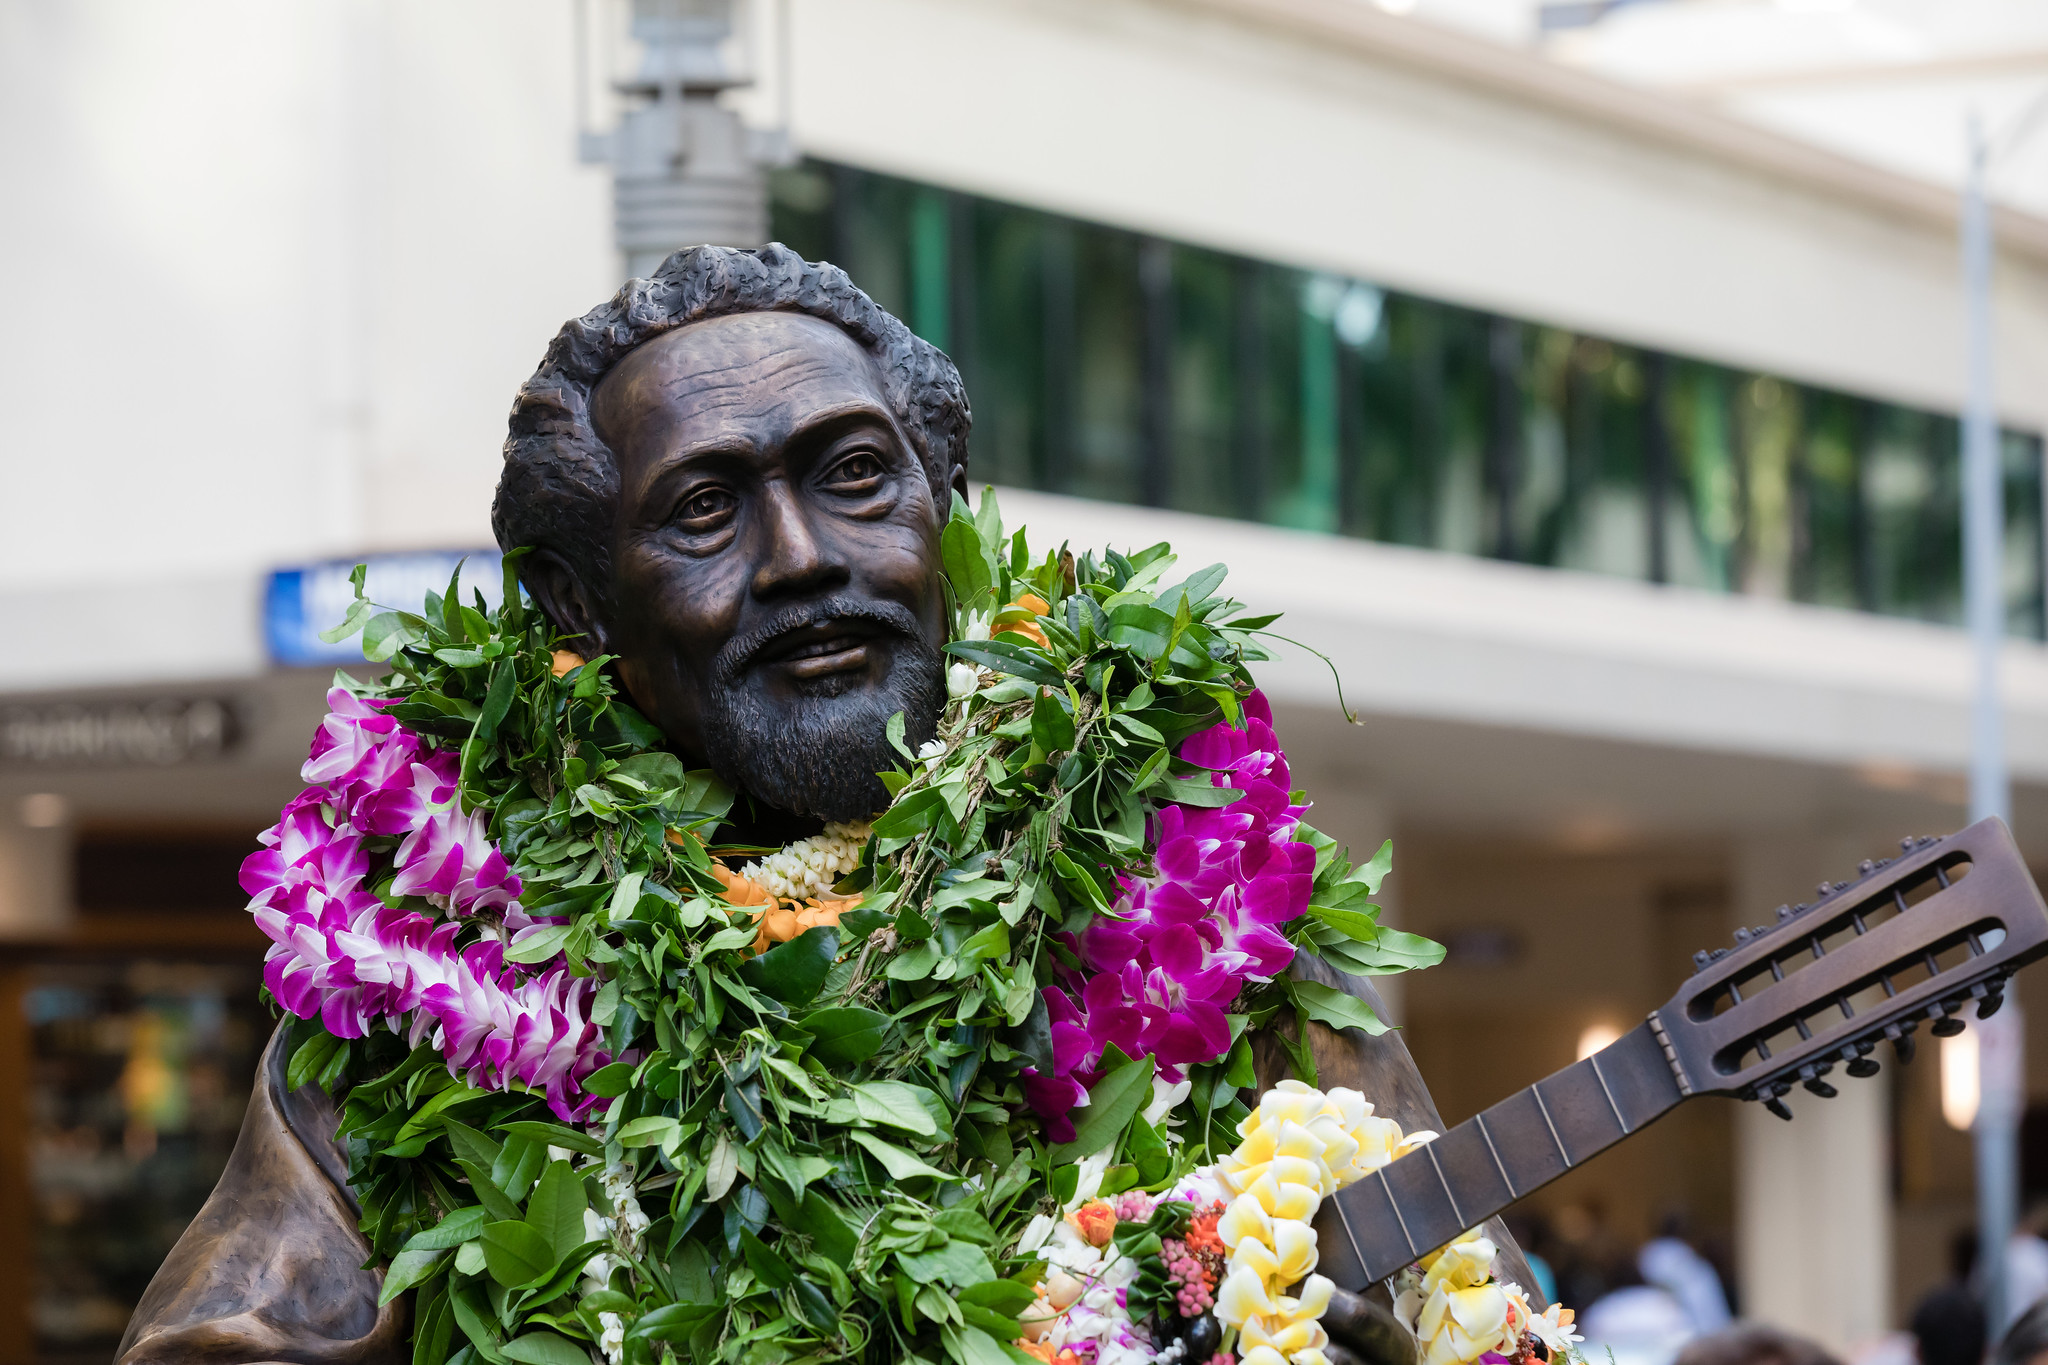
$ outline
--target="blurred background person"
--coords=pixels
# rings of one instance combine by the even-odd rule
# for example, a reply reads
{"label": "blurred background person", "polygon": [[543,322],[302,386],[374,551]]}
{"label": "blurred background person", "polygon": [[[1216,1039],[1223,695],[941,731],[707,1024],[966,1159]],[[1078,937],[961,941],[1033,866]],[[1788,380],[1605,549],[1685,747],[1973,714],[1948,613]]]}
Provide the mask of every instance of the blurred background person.
{"label": "blurred background person", "polygon": [[1920,1365],[1979,1365],[1984,1355],[1988,1336],[1982,1299],[1973,1284],[1978,1242],[1973,1232],[1960,1232],[1950,1239],[1948,1280],[1929,1292],[1913,1307],[1908,1326],[1918,1352]]}
{"label": "blurred background person", "polygon": [[1682,1308],[1695,1332],[1703,1335],[1718,1332],[1730,1323],[1731,1315],[1724,1285],[1716,1268],[1686,1239],[1687,1221],[1682,1214],[1669,1214],[1665,1219],[1659,1236],[1646,1243],[1637,1254],[1637,1267],[1645,1283],[1664,1289]]}
{"label": "blurred background person", "polygon": [[1693,1341],[1677,1355],[1673,1365],[1841,1365],[1837,1358],[1812,1342],[1767,1326],[1745,1325],[1725,1329]]}

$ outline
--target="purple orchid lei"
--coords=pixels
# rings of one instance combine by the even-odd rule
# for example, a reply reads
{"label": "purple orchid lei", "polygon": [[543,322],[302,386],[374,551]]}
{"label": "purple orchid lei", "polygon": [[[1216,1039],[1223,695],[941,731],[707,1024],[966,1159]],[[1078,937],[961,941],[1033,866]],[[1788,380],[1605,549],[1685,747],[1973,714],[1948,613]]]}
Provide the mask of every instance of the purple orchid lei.
{"label": "purple orchid lei", "polygon": [[[407,1033],[413,1046],[430,1038],[453,1074],[478,1089],[504,1089],[515,1083],[542,1093],[558,1117],[575,1121],[596,1101],[579,1083],[610,1059],[589,1013],[597,982],[571,976],[563,961],[531,968],[505,961],[506,950],[553,921],[523,912],[520,880],[489,838],[484,817],[459,808],[457,755],[428,747],[381,708],[391,703],[359,698],[337,686],[301,774],[311,785],[283,809],[277,824],[258,838],[265,847],[245,860],[239,876],[253,917],[273,943],[266,956],[265,984],[282,1007],[299,1018],[317,1018],[336,1038],[363,1038],[375,1024]],[[368,839],[398,837],[390,895],[425,899],[444,919],[389,904],[364,885],[373,868]],[[472,925],[483,935],[460,947],[456,940]]]}
{"label": "purple orchid lei", "polygon": [[1244,725],[1217,724],[1184,740],[1177,756],[1212,771],[1212,784],[1242,792],[1238,800],[1217,809],[1168,804],[1151,821],[1155,876],[1124,876],[1115,918],[1100,919],[1067,941],[1084,968],[1043,991],[1051,1021],[1055,1068],[1049,1075],[1028,1069],[1022,1078],[1027,1098],[1056,1141],[1073,1138],[1069,1113],[1097,1078],[1104,1049],[1113,1044],[1131,1058],[1150,1056],[1166,1082],[1182,1081],[1187,1067],[1216,1060],[1232,1046],[1227,1010],[1247,982],[1268,979],[1287,968],[1296,951],[1280,929],[1307,911],[1315,863],[1314,847],[1293,838],[1307,807],[1290,803],[1290,770],[1272,728],[1271,709],[1261,692],[1244,698]]}

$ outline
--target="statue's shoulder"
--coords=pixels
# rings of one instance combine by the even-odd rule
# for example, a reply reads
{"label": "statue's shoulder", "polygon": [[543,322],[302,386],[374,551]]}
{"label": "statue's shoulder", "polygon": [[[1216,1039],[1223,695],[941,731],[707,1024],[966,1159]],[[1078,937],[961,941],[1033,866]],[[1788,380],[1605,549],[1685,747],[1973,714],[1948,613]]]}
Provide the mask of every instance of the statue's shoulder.
{"label": "statue's shoulder", "polygon": [[288,1041],[281,1027],[265,1050],[235,1149],[217,1187],[162,1265],[136,1310],[116,1356],[120,1365],[178,1365],[291,1360],[313,1365],[392,1365],[406,1357],[406,1321],[402,1301],[378,1308],[381,1272],[362,1268],[370,1249],[357,1227],[358,1210],[346,1184],[346,1158],[335,1136],[337,1116],[331,1099],[316,1087],[287,1088]]}

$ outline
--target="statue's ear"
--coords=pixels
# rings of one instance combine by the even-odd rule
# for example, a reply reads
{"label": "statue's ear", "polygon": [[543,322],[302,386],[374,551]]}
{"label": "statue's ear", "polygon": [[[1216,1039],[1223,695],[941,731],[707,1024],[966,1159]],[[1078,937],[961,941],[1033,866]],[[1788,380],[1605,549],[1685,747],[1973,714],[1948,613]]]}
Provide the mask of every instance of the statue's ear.
{"label": "statue's ear", "polygon": [[610,652],[608,635],[592,593],[579,574],[553,552],[543,549],[534,551],[521,565],[520,574],[522,582],[558,631],[572,640],[578,652],[588,657]]}
{"label": "statue's ear", "polygon": [[966,462],[963,460],[953,463],[949,487],[956,493],[964,500],[972,504],[968,482]]}

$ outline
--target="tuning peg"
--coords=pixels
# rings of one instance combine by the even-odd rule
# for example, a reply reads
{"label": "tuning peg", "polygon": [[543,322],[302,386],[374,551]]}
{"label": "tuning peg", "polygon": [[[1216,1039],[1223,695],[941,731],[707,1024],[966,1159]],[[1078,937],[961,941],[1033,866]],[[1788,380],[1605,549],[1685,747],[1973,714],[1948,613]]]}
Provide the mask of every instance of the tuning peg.
{"label": "tuning peg", "polygon": [[1999,1010],[2004,1002],[2004,983],[2001,979],[1988,984],[1988,989],[1984,987],[1978,988],[1982,991],[1977,1016],[1980,1020],[1988,1018]]}
{"label": "tuning peg", "polygon": [[1864,1079],[1877,1075],[1881,1070],[1881,1064],[1873,1058],[1865,1056],[1856,1059],[1848,1063],[1845,1068],[1846,1074],[1853,1078]]}
{"label": "tuning peg", "polygon": [[1915,1021],[1906,1020],[1886,1026],[1883,1034],[1892,1042],[1897,1060],[1901,1065],[1909,1064],[1915,1057],[1916,1043],[1912,1033],[1916,1026]]}
{"label": "tuning peg", "polygon": [[1950,1011],[1960,1007],[1947,1002],[1943,1002],[1937,1005],[1929,1007],[1929,1016],[1931,1020],[1930,1031],[1933,1036],[1944,1038],[1955,1036],[1965,1031],[1965,1022]]}
{"label": "tuning peg", "polygon": [[1802,1087],[1818,1097],[1829,1099],[1837,1097],[1838,1092],[1835,1086],[1819,1078],[1830,1069],[1827,1065],[1814,1066],[1810,1064],[1800,1068],[1799,1074],[1802,1079]]}

